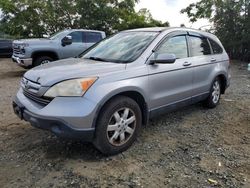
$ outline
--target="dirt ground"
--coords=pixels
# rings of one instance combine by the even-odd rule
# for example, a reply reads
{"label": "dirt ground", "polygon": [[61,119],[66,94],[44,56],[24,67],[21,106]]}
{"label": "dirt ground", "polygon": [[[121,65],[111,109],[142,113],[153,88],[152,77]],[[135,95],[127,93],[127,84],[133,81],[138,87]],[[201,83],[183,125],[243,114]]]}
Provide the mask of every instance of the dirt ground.
{"label": "dirt ground", "polygon": [[90,144],[59,139],[48,132],[31,127],[29,123],[20,120],[13,114],[11,102],[19,86],[19,81],[25,70],[17,66],[8,59],[0,59],[0,187],[108,187],[214,187],[250,187],[250,71],[247,71],[247,63],[232,62],[232,83],[226,94],[222,97],[220,105],[215,109],[205,109],[200,103],[157,118],[150,121],[149,125],[143,129],[138,141],[127,151],[114,157],[106,157],[101,154]]}

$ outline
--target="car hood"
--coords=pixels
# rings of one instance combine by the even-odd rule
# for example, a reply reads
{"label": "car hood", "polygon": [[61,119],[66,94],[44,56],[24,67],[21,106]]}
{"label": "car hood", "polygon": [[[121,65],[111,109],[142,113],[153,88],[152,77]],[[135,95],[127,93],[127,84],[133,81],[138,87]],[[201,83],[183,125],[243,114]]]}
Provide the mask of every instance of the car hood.
{"label": "car hood", "polygon": [[29,80],[40,84],[43,86],[50,86],[61,81],[70,79],[86,77],[100,77],[111,74],[117,71],[121,71],[125,70],[126,66],[126,64],[122,64],[106,62],[103,62],[91,60],[78,58],[68,58],[70,59],[66,59],[48,63],[48,64],[41,65],[30,70],[24,74],[24,77]]}
{"label": "car hood", "polygon": [[34,38],[32,39],[26,39],[14,40],[14,41],[13,43],[17,45],[25,43],[30,44],[34,44],[39,45],[37,44],[51,43],[54,41],[46,38]]}

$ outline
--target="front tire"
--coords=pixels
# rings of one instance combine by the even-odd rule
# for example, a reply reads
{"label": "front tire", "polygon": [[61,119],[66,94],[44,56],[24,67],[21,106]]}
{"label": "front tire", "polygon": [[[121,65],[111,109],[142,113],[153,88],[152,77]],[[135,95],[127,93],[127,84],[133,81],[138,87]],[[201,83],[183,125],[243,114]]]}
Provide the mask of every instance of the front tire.
{"label": "front tire", "polygon": [[38,66],[42,64],[46,64],[54,60],[50,57],[46,56],[42,56],[37,58],[36,58],[33,64],[35,68],[37,66]]}
{"label": "front tire", "polygon": [[117,154],[126,150],[133,144],[137,137],[142,123],[142,116],[140,108],[138,104],[132,99],[128,97],[122,96],[118,96],[107,103],[101,111],[99,115],[96,127],[96,132],[94,142],[94,144],[98,150],[107,155],[113,155]]}
{"label": "front tire", "polygon": [[209,96],[204,102],[204,105],[209,108],[214,108],[219,104],[221,93],[221,83],[219,78],[218,77],[213,81]]}

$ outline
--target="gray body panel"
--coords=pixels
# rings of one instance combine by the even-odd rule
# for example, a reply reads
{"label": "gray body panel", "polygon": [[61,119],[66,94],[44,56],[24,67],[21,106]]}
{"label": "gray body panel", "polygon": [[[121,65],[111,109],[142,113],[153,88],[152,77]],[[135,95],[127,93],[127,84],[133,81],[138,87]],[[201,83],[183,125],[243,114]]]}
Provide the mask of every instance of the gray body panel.
{"label": "gray body panel", "polygon": [[151,102],[149,106],[153,109],[168,105],[175,102],[191,99],[192,95],[193,69],[189,67],[183,67],[183,63],[187,60],[185,59],[179,59],[173,64],[157,64],[148,66],[149,72],[149,78],[150,98]]}
{"label": "gray body panel", "polygon": [[[188,31],[196,32],[204,36],[211,38],[221,44],[217,38],[211,34],[194,30],[182,28],[167,28],[169,29],[156,28],[147,30],[150,31],[157,31],[159,34],[138,59],[131,63],[126,64],[122,64],[73,58],[59,61],[40,66],[27,72],[24,77],[34,83],[38,83],[39,87],[36,95],[41,96],[52,86],[61,81],[74,78],[93,77],[98,77],[98,79],[88,90],[83,97],[57,97],[45,106],[39,105],[24,96],[21,88],[17,95],[17,99],[29,111],[38,116],[49,119],[53,118],[62,120],[75,129],[88,129],[96,127],[95,121],[102,106],[114,96],[124,92],[136,92],[143,96],[148,108],[147,112],[149,115],[154,112],[181,104],[190,104],[195,101],[204,99],[209,92],[213,81],[218,75],[224,76],[228,86],[230,82],[229,59],[224,49],[222,54],[192,57],[181,59],[177,59],[173,64],[159,64],[149,65],[150,60],[154,54],[153,50],[162,39],[171,33],[181,31],[190,32]],[[191,63],[188,67],[183,65],[187,62]],[[135,30],[123,32],[135,32]],[[147,29],[140,29],[146,32]]]}

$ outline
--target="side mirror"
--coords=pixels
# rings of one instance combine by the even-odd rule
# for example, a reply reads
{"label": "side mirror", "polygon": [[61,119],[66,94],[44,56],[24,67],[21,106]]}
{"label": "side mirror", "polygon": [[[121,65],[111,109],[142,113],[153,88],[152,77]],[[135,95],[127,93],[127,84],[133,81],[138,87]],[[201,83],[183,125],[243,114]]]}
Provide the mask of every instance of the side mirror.
{"label": "side mirror", "polygon": [[154,63],[163,64],[170,64],[175,62],[177,58],[176,57],[174,54],[155,54],[154,57],[154,59],[150,60],[150,64],[156,64]]}
{"label": "side mirror", "polygon": [[62,46],[64,46],[72,44],[72,36],[66,35],[68,36],[65,36],[62,40]]}

